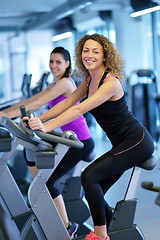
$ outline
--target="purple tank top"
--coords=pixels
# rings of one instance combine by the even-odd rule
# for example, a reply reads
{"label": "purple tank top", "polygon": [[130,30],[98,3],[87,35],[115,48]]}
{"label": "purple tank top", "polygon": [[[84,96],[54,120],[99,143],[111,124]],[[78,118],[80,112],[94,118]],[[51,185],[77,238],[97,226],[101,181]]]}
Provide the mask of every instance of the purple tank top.
{"label": "purple tank top", "polygon": [[[79,140],[85,140],[91,138],[91,134],[86,122],[86,120],[83,115],[82,116],[77,119],[76,119],[73,121],[61,127],[61,130],[64,131],[70,130],[76,133],[77,136]],[[62,95],[58,97],[49,102],[49,107],[51,108],[57,104],[58,103],[64,100],[65,98],[66,100],[66,97],[62,96]],[[74,104],[76,105],[79,103]]]}

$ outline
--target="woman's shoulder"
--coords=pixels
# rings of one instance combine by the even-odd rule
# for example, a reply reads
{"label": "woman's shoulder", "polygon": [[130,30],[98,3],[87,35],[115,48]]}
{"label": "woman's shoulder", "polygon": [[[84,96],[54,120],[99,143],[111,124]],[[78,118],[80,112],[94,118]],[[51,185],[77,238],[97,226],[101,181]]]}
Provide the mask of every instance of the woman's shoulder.
{"label": "woman's shoulder", "polygon": [[74,87],[74,89],[77,88],[75,82],[73,78],[69,76],[68,78],[66,77],[65,77],[60,80],[62,82],[60,83],[66,84],[72,88]]}
{"label": "woman's shoulder", "polygon": [[63,82],[61,81],[68,82],[74,81],[72,77],[71,79],[70,75],[69,77],[65,77],[61,78],[58,82]]}
{"label": "woman's shoulder", "polygon": [[62,78],[57,80],[57,81],[54,82],[54,85],[58,86],[59,85],[65,84],[69,84],[71,80],[70,79],[66,77],[62,77]]}

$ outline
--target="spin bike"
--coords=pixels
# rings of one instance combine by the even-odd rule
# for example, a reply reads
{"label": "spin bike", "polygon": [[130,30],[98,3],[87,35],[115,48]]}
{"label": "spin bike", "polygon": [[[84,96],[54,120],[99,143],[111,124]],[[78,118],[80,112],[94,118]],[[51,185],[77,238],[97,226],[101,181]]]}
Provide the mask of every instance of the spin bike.
{"label": "spin bike", "polygon": [[151,170],[156,166],[158,159],[156,156],[152,155],[153,156],[148,159],[142,164],[133,168],[129,182],[127,188],[124,199],[120,201],[117,203],[115,208],[114,213],[110,222],[108,230],[109,232],[110,240],[145,240],[145,238],[141,230],[138,226],[138,225],[134,223],[135,213],[136,211],[137,199],[134,198],[135,193],[140,179],[141,173],[143,169],[147,170]]}
{"label": "spin bike", "polygon": [[[60,240],[68,240],[69,237],[57,211],[53,201],[50,196],[45,184],[50,175],[53,170],[49,169],[44,165],[46,155],[49,162],[50,168],[55,168],[55,161],[53,164],[53,155],[58,158],[57,152],[63,153],[61,151],[57,151],[64,142],[61,144],[57,144],[57,147],[53,149],[48,143],[44,142],[45,140],[49,141],[53,141],[51,134],[48,134],[37,131],[35,133],[31,132],[24,128],[16,125],[13,121],[5,117],[2,117],[2,122],[3,126],[7,128],[16,138],[20,140],[24,147],[32,149],[36,157],[36,161],[39,168],[43,168],[37,175],[30,187],[28,195],[31,206],[31,211],[33,214],[28,226],[22,230],[21,236],[26,236],[27,231],[32,227],[36,233],[36,235],[42,236],[44,232],[47,238],[43,238],[37,237],[40,239],[54,240],[53,235]],[[134,167],[131,176],[125,196],[123,200],[117,203],[114,213],[109,226],[109,235],[111,240],[136,240],[145,240],[145,238],[139,227],[134,223],[134,219],[137,201],[134,197],[135,192],[138,184],[142,169],[151,170],[153,169],[157,162],[157,158],[154,156],[148,159],[140,166]],[[45,216],[49,216],[47,222]],[[52,226],[51,222],[56,223]],[[54,213],[54,218],[49,214],[53,215]],[[81,237],[77,239],[85,239]],[[14,130],[15,126],[16,126],[16,131]],[[17,126],[18,127],[18,135],[17,132]],[[2,182],[1,177],[0,178],[0,182]],[[58,234],[61,232],[60,237]],[[25,140],[27,135],[27,141]],[[53,140],[57,143],[57,140]],[[50,156],[50,161],[48,157],[48,156]],[[55,210],[52,212],[53,208]],[[28,239],[24,237],[23,239]],[[55,151],[55,154],[52,152]],[[19,130],[23,130],[22,132]],[[44,202],[46,203],[44,206]],[[62,231],[60,230],[62,227]]]}
{"label": "spin bike", "polygon": [[[8,135],[8,143],[4,143],[1,150],[0,165],[0,210],[3,214],[0,219],[2,239],[9,240],[31,240],[70,240],[70,237],[57,210],[53,200],[46,186],[47,181],[56,167],[68,150],[69,147],[82,148],[83,144],[78,140],[73,132],[68,131],[61,135],[54,133],[45,133],[38,131],[33,132],[17,124],[7,117],[3,116],[1,122],[4,131],[8,130],[11,135],[11,139]],[[31,208],[29,208],[24,199],[7,165],[11,155],[19,144],[23,145],[24,147],[33,151],[35,155],[36,163],[40,170],[30,185],[28,192],[28,197]],[[8,227],[12,225],[16,236],[14,238],[13,233]],[[45,141],[53,142],[54,146],[47,142]],[[10,148],[6,149],[6,147],[10,144]],[[2,142],[4,142],[3,138]]]}

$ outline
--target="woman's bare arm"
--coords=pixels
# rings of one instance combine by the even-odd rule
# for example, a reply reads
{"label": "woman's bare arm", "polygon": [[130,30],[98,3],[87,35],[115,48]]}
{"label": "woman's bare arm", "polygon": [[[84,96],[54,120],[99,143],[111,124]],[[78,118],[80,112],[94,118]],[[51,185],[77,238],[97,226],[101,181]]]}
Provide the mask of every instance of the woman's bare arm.
{"label": "woman's bare arm", "polygon": [[[124,94],[123,91],[122,87],[118,79],[114,78],[110,79],[110,81],[108,77],[108,81],[101,86],[96,92],[84,101],[81,103],[77,105],[66,109],[65,104],[64,107],[65,111],[58,116],[52,120],[44,124],[39,120],[42,118],[38,119],[30,118],[30,125],[33,130],[38,129],[43,130],[41,131],[47,132],[53,130],[62,126],[78,118],[85,113],[96,107],[100,105],[106,101],[111,99],[115,100],[119,98]],[[76,95],[76,91],[72,94]]]}
{"label": "woman's bare arm", "polygon": [[[17,117],[21,115],[19,108],[21,105],[25,105],[25,106],[27,110],[32,108],[34,110],[38,109],[38,108],[40,104],[38,100],[41,99],[42,96],[47,94],[48,90],[49,92],[50,87],[47,87],[46,89],[39,93],[31,97],[21,101],[14,105],[10,107],[5,109],[2,111],[0,111],[0,119],[2,114],[3,115],[4,115],[10,118],[12,118]],[[45,104],[46,102],[45,100],[45,103],[41,105],[41,106]]]}
{"label": "woman's bare arm", "polygon": [[65,78],[57,82],[55,85],[51,84],[45,89],[37,94],[33,96],[18,103],[13,106],[6,109],[1,112],[0,113],[0,118],[4,115],[10,118],[12,118],[17,117],[21,115],[19,108],[21,105],[25,105],[26,109],[26,110],[33,109],[31,110],[36,110],[38,109],[49,102],[50,101],[58,97],[59,96],[64,94],[65,95],[69,94],[75,90],[73,85],[71,81],[69,79]]}
{"label": "woman's bare arm", "polygon": [[48,111],[40,116],[39,117],[42,122],[45,122],[56,117],[65,111],[79,101],[86,95],[86,84],[85,80],[83,80],[78,88],[69,96],[64,100],[57,104],[52,108]]}

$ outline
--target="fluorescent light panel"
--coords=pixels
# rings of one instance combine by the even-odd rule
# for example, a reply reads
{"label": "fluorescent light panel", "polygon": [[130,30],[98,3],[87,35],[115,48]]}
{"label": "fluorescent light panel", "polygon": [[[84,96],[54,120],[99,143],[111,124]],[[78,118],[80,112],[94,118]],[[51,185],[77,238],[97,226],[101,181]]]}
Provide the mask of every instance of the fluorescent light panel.
{"label": "fluorescent light panel", "polygon": [[132,17],[136,17],[149,13],[159,10],[160,10],[160,6],[158,6],[160,5],[156,6],[142,10],[135,12],[131,13],[130,16]]}
{"label": "fluorescent light panel", "polygon": [[64,32],[66,33],[59,34],[52,37],[52,41],[55,41],[53,42],[57,41],[67,38],[71,37],[72,36],[72,32]]}

